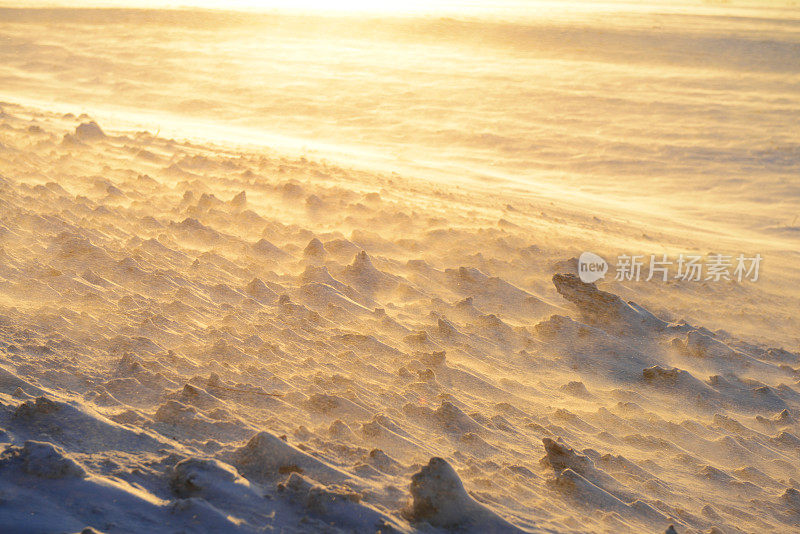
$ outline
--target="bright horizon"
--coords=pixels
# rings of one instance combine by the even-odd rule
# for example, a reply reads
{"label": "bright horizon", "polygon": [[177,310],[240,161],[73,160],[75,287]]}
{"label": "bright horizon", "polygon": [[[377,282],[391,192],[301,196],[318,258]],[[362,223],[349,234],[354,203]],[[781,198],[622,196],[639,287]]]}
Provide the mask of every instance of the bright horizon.
{"label": "bright horizon", "polygon": [[726,2],[717,2],[706,0],[688,0],[633,2],[622,0],[512,0],[497,2],[442,0],[388,0],[377,5],[369,0],[340,0],[336,2],[321,0],[176,0],[170,1],[148,0],[93,0],[77,3],[64,0],[24,0],[15,2],[0,1],[1,7],[50,7],[95,8],[112,7],[174,9],[192,8],[228,10],[281,11],[356,13],[362,12],[396,14],[449,13],[465,14],[490,13],[546,12],[561,11],[565,9],[583,11],[651,11],[678,12],[687,10],[782,9],[797,7],[797,0],[734,0]]}

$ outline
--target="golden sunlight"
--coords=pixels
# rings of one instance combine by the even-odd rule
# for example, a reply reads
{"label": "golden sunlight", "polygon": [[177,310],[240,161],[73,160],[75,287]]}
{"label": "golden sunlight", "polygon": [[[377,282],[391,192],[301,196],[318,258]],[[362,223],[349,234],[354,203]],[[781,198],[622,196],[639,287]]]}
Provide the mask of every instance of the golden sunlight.
{"label": "golden sunlight", "polygon": [[[463,10],[472,11],[485,9],[486,4],[477,1],[463,2],[444,0],[386,0],[379,2],[367,0],[341,0],[337,1],[313,0],[141,0],[89,0],[81,3],[83,7],[126,7],[162,9],[167,8],[190,8],[255,11],[271,11],[275,10],[326,13],[345,13],[349,12],[382,13],[423,13],[450,10]],[[71,6],[75,4],[66,0],[23,0],[17,4],[36,6]]]}
{"label": "golden sunlight", "polygon": [[489,1],[419,0],[0,0],[0,272],[0,531],[4,534],[96,533],[200,534],[325,533],[679,534],[800,532],[800,12],[766,0],[516,0]]}
{"label": "golden sunlight", "polygon": [[190,0],[190,2],[180,2],[180,5],[193,5],[197,7],[220,9],[269,10],[289,10],[323,12],[398,12],[415,11],[425,8],[431,3],[418,0],[403,1],[399,0],[392,0],[377,2],[369,0],[341,0],[337,1],[313,0]]}

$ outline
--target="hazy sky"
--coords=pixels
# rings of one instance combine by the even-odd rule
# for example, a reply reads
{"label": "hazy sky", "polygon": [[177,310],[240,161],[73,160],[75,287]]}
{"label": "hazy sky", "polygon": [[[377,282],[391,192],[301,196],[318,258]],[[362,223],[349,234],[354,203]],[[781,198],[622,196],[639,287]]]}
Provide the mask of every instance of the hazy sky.
{"label": "hazy sky", "polygon": [[234,9],[281,9],[327,11],[430,12],[467,12],[496,11],[505,12],[530,9],[612,9],[649,10],[654,8],[667,10],[716,7],[777,7],[798,6],[798,0],[728,0],[724,1],[704,0],[642,0],[634,2],[629,1],[587,0],[505,0],[494,2],[474,0],[385,0],[378,2],[371,0],[338,0],[334,1],[320,0],[88,0],[84,1],[52,0],[22,0],[16,1],[0,0],[0,6],[54,6],[87,7],[109,6],[174,8],[179,7],[192,7]]}

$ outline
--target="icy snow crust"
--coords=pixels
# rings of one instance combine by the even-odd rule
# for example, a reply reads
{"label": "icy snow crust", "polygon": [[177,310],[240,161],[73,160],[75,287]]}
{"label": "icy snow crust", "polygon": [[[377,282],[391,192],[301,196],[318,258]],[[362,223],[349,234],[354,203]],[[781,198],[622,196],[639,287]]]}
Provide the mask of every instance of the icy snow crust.
{"label": "icy snow crust", "polygon": [[[114,133],[83,117],[63,117],[4,103],[0,125],[0,531],[13,533],[96,532],[665,532],[790,532],[800,530],[798,353],[667,317],[684,309],[693,288],[645,286],[643,300],[670,291],[653,312],[618,295],[637,291],[611,283],[585,285],[575,276],[571,257],[589,243],[568,237],[578,215],[556,214],[547,224],[540,214],[551,204],[486,196],[297,159],[178,142],[143,133]],[[759,300],[758,286],[702,290]]]}

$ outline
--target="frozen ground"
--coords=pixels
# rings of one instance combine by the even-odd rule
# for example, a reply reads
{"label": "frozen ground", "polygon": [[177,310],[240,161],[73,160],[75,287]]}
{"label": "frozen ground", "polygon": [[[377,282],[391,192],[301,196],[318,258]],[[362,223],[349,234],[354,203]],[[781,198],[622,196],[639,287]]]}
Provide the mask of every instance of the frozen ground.
{"label": "frozen ground", "polygon": [[[578,281],[570,258],[589,247],[603,254],[654,230],[641,221],[599,222],[583,212],[545,200],[497,192],[493,195],[299,159],[175,141],[145,133],[105,132],[87,117],[46,113],[5,102],[0,120],[0,299],[0,442],[0,519],[6,532],[76,532],[87,526],[107,532],[406,531],[464,530],[478,532],[662,532],[672,523],[678,532],[788,532],[800,529],[800,403],[796,313],[796,294],[774,292],[769,272],[798,273],[774,251],[763,251],[774,263],[759,283],[601,283],[601,290]],[[727,331],[680,319],[698,306],[711,323],[735,325]],[[735,309],[760,328],[761,336],[738,334]],[[683,234],[661,230],[662,243],[689,246]],[[634,296],[644,307],[619,299],[614,293]]]}
{"label": "frozen ground", "polygon": [[[579,8],[462,17],[361,17],[180,11],[0,8],[0,533],[105,532],[406,532],[665,533],[800,533],[800,61],[800,18],[795,7],[687,2],[581,3]],[[759,281],[614,281],[614,269],[595,287],[575,278],[577,257],[587,250],[614,262],[620,254],[762,255]]]}

